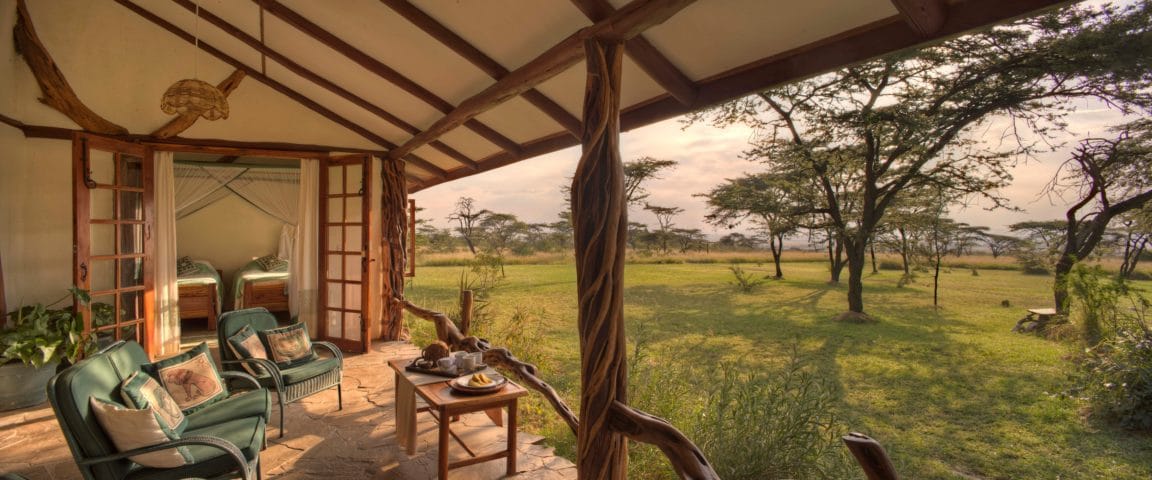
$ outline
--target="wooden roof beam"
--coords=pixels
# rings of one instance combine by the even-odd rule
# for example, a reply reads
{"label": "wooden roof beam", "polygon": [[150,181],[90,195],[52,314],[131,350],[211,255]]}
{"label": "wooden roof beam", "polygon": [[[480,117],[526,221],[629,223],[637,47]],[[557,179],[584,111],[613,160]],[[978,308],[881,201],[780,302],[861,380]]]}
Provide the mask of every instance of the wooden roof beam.
{"label": "wooden roof beam", "polygon": [[[271,14],[356,63],[367,70],[388,81],[425,102],[443,113],[447,113],[455,109],[450,103],[381,62],[351,45],[292,10],[274,0],[252,0]],[[471,119],[465,126],[503,150],[517,151],[521,148],[519,144],[480,122]]]}
{"label": "wooden roof beam", "polygon": [[944,25],[946,14],[945,0],[891,0],[906,23],[922,36],[930,36],[936,33]]}
{"label": "wooden roof beam", "polygon": [[[324,77],[299,64],[255,38],[200,6],[199,11],[200,16],[216,27],[276,62],[285,68],[359,107],[394,125],[412,135],[418,133],[419,129],[380,107],[345,89]],[[429,145],[473,171],[480,166],[472,159],[442,142],[437,141]],[[192,13],[197,11],[197,6],[191,0],[172,0]]]}
{"label": "wooden roof beam", "polygon": [[[145,19],[190,43],[198,44],[199,48],[239,70],[243,70],[246,74],[326,118],[348,129],[377,144],[390,149],[396,147],[393,143],[373,132],[339,115],[307,97],[265,75],[258,70],[230,56],[202,40],[198,42],[195,37],[160,17],[128,0],[114,0],[119,4],[132,11]],[[438,176],[445,175],[446,171],[431,163],[414,155],[411,155],[404,159]]]}
{"label": "wooden roof beam", "polygon": [[[694,102],[698,92],[697,86],[642,35],[638,35],[625,43],[625,51],[633,61],[674,98],[684,105],[690,105]],[[598,22],[610,17],[617,10],[606,0],[572,0],[573,4],[583,12],[587,18],[594,22]]]}
{"label": "wooden roof beam", "polygon": [[454,110],[425,130],[388,154],[392,158],[399,158],[483,113],[559,74],[582,60],[584,56],[583,45],[585,39],[595,37],[620,40],[629,40],[654,25],[662,23],[695,0],[635,0],[608,18],[576,32],[486,89],[467,99]]}
{"label": "wooden roof beam", "polygon": [[[406,0],[380,0],[387,6],[429,35],[496,80],[500,79],[508,74],[509,70],[423,11]],[[575,137],[579,136],[581,127],[579,119],[539,91],[534,88],[523,92],[522,97],[562,126]]]}

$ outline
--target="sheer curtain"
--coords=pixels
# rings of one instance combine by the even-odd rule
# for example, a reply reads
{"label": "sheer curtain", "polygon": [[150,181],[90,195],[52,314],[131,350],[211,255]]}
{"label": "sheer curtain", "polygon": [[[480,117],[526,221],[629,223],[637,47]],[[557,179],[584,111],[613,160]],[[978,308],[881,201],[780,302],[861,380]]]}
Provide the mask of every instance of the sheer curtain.
{"label": "sheer curtain", "polygon": [[295,241],[290,260],[290,313],[300,321],[306,324],[310,332],[317,332],[318,269],[319,191],[320,161],[313,159],[301,159],[300,178],[298,197],[298,215]]}
{"label": "sheer curtain", "polygon": [[160,355],[165,356],[178,353],[180,349],[180,324],[176,264],[177,247],[176,242],[176,214],[174,162],[172,152],[158,151],[154,154],[156,168],[154,180],[155,198],[155,220],[153,231],[155,237],[154,274],[157,338],[163,339],[160,345]]}
{"label": "sheer curtain", "polygon": [[297,224],[299,220],[301,170],[297,169],[280,169],[263,168],[248,170],[228,182],[226,188],[267,214],[284,222],[278,244],[278,257],[286,259],[291,259]]}

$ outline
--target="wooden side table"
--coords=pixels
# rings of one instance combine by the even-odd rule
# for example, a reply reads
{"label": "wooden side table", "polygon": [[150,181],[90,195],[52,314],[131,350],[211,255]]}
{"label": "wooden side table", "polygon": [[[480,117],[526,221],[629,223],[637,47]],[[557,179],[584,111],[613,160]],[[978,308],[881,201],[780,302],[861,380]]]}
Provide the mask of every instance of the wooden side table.
{"label": "wooden side table", "polygon": [[[450,469],[466,466],[506,457],[506,475],[513,475],[517,472],[516,455],[517,413],[518,398],[527,394],[527,390],[509,380],[507,385],[496,393],[477,395],[469,395],[457,393],[445,382],[424,384],[416,387],[416,393],[425,400],[439,423],[438,460],[439,479],[445,480]],[[506,449],[501,451],[476,456],[461,442],[472,458],[448,463],[448,452],[451,418],[456,415],[493,409],[506,408],[508,412]]]}
{"label": "wooden side table", "polygon": [[[454,392],[445,378],[404,370],[410,360],[392,360],[387,363],[396,373],[395,394],[397,441],[411,455],[415,454],[416,416],[419,411],[429,411],[439,422],[438,461],[439,478],[446,479],[450,469],[507,457],[507,475],[516,474],[516,446],[518,398],[527,394],[527,390],[511,381],[498,392],[482,395],[467,395]],[[484,410],[497,425],[501,425],[499,414],[502,407],[508,410],[506,450],[477,457],[457,436],[458,440],[472,458],[449,464],[448,459],[449,438],[454,435],[449,428],[452,416]],[[427,406],[416,408],[416,395],[424,400]]]}

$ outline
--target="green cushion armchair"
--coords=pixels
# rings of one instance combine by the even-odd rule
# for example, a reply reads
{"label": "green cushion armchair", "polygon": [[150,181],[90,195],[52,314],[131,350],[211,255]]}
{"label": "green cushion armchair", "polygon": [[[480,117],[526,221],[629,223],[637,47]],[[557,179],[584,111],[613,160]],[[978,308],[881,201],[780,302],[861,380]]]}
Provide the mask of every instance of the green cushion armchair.
{"label": "green cushion armchair", "polygon": [[341,386],[343,363],[343,357],[340,349],[330,342],[311,341],[312,353],[325,353],[329,356],[313,355],[288,367],[280,367],[272,360],[261,358],[242,358],[229,344],[228,339],[238,333],[246,326],[256,332],[278,329],[277,319],[263,307],[227,312],[220,316],[217,328],[220,355],[224,371],[244,371],[246,366],[261,385],[277,392],[277,399],[280,409],[280,438],[284,435],[284,417],[285,405],[334,387],[338,396],[338,408],[342,410],[342,391]]}
{"label": "green cushion armchair", "polygon": [[[118,342],[54,376],[47,387],[50,402],[79,469],[85,479],[113,479],[260,478],[259,454],[265,445],[265,432],[271,404],[268,391],[262,388],[249,376],[233,372],[221,374],[224,378],[247,380],[253,390],[234,395],[187,416],[188,426],[178,439],[146,447],[119,452],[95,417],[90,403],[92,398],[108,402],[121,402],[121,383],[150,361],[140,345],[134,342]],[[192,460],[183,466],[168,468],[143,467],[127,458],[144,453],[177,448],[183,447]]]}

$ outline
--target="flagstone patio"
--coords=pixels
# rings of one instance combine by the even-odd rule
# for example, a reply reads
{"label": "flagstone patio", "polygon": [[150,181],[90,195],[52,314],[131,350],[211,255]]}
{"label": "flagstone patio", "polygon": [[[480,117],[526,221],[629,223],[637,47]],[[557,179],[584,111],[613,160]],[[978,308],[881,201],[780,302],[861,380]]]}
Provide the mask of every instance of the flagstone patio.
{"label": "flagstone patio", "polygon": [[[285,438],[280,439],[278,425],[270,425],[267,433],[268,447],[261,455],[264,478],[287,479],[329,478],[336,479],[427,479],[436,477],[437,427],[429,414],[418,414],[416,454],[410,457],[397,445],[394,429],[394,374],[386,363],[389,359],[414,357],[419,354],[418,348],[408,343],[392,342],[375,345],[371,353],[346,357],[344,379],[344,409],[337,410],[335,391],[321,393],[287,406]],[[0,474],[17,473],[34,480],[81,479],[50,406],[45,403],[40,406],[0,413]],[[576,466],[564,458],[554,456],[552,448],[542,445],[542,437],[520,431],[518,438],[518,479],[576,479]],[[464,416],[452,427],[475,452],[500,450],[506,438],[504,428],[495,426],[482,412]],[[450,471],[450,479],[488,479],[505,478],[505,462],[501,459]],[[449,460],[464,458],[465,451],[453,441]]]}

